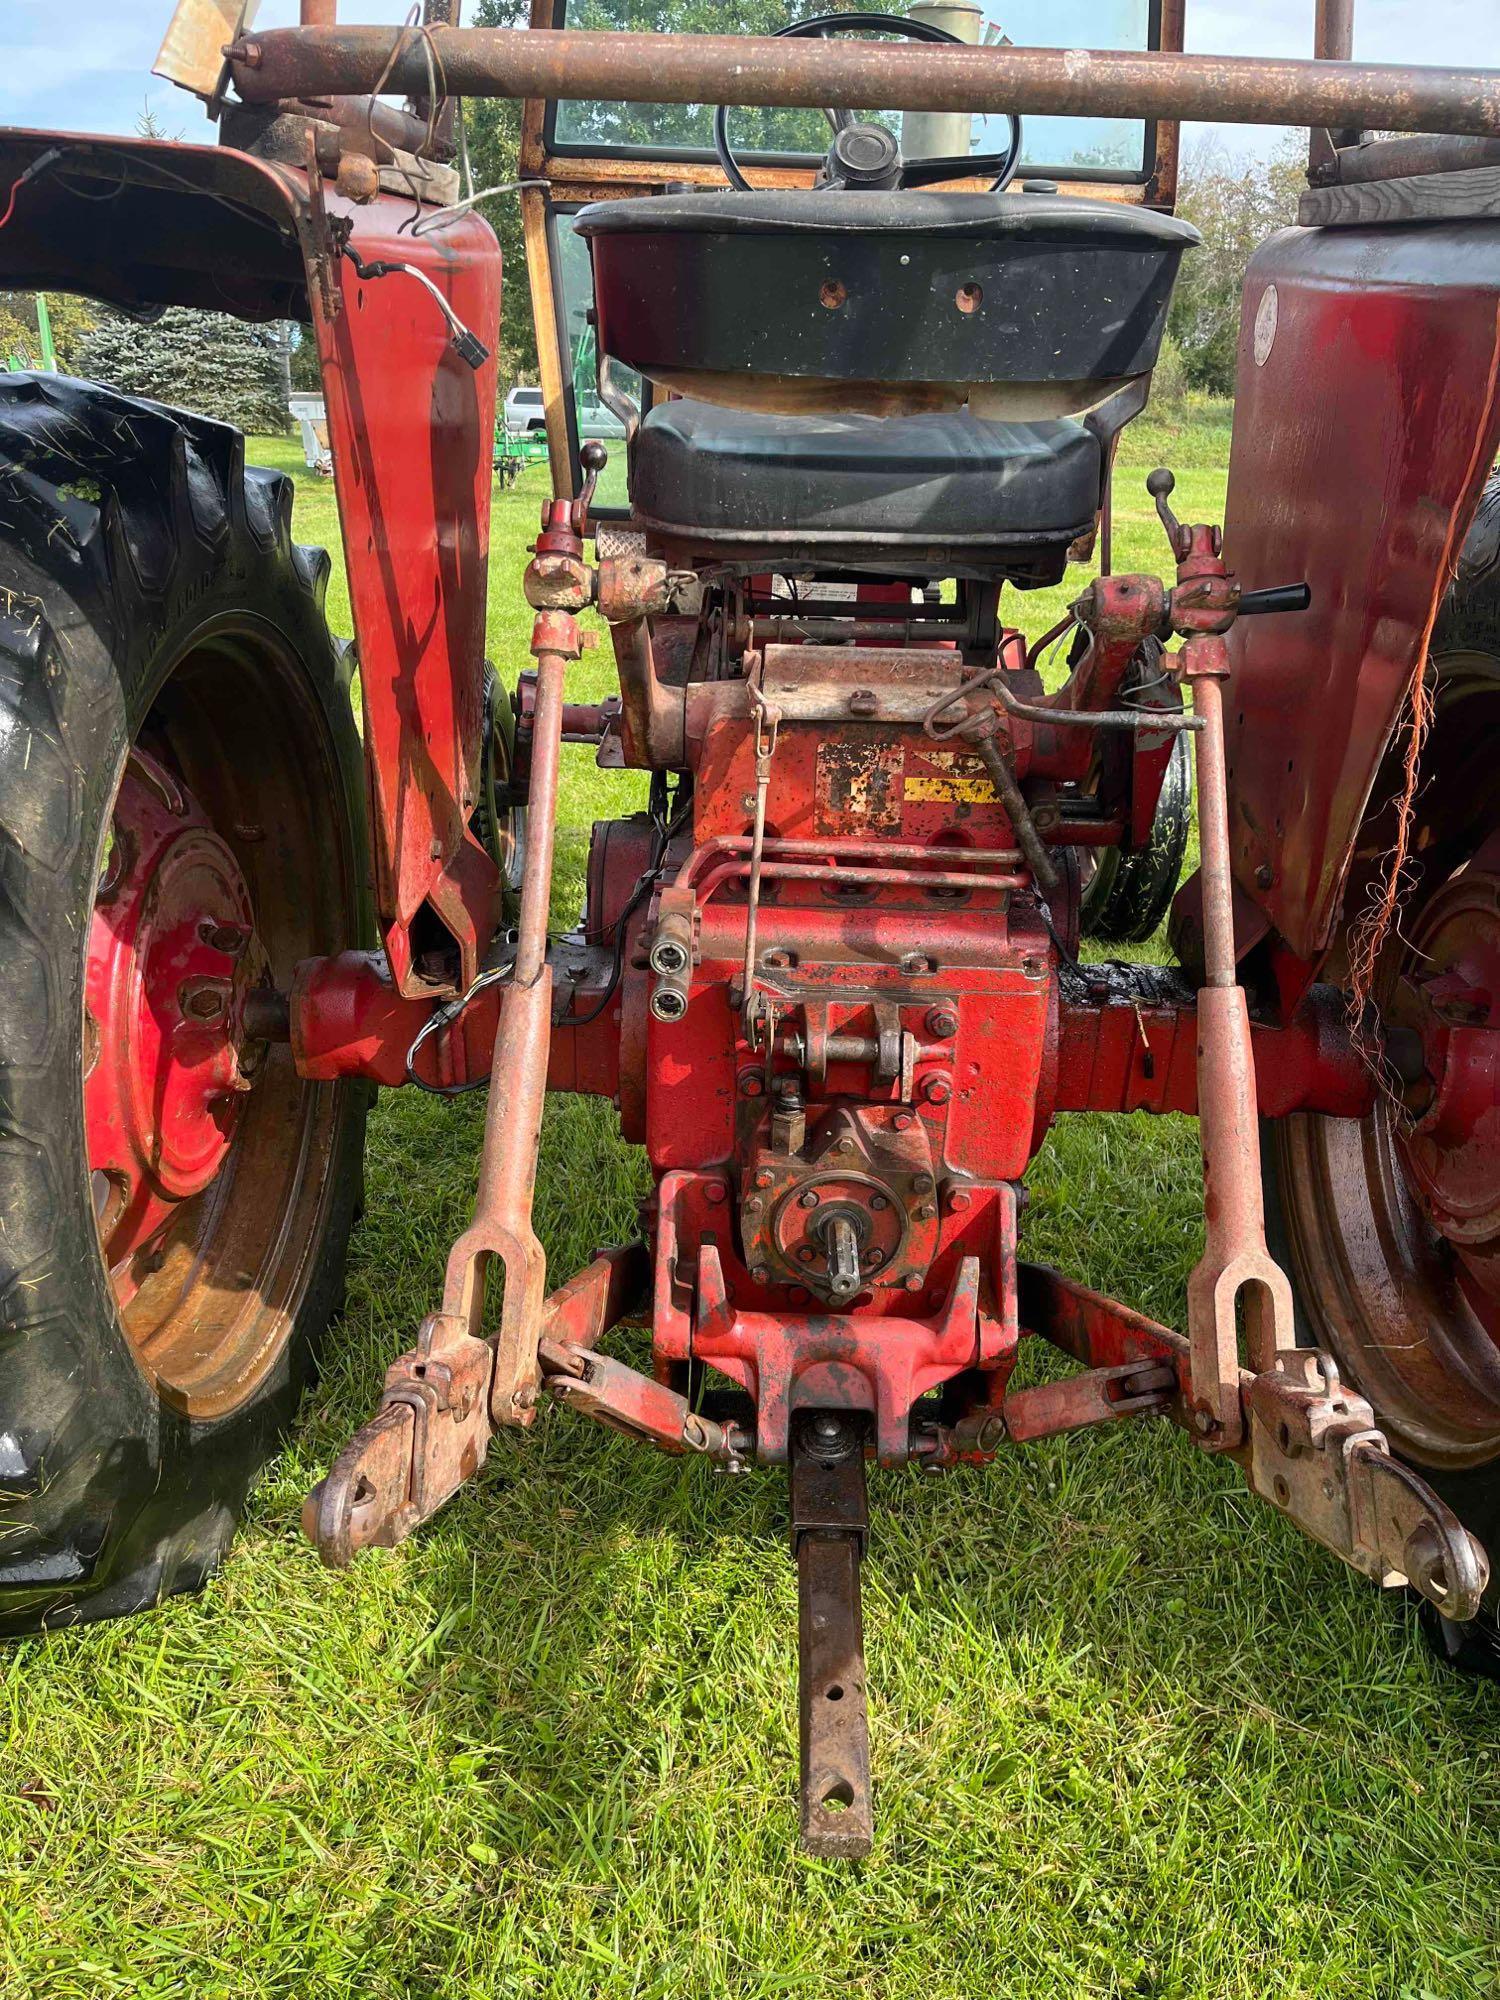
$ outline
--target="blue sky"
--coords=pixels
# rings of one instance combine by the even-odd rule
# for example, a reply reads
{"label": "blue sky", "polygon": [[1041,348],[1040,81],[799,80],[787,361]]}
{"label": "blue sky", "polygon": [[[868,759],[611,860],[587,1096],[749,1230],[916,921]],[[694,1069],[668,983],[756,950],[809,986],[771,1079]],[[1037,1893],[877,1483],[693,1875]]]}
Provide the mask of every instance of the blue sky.
{"label": "blue sky", "polygon": [[[172,0],[0,0],[0,123],[115,132],[129,132],[147,104],[171,130],[193,139],[210,136],[196,101],[149,75]],[[1363,60],[1500,65],[1500,12],[1487,0],[1356,0],[1356,55]],[[1310,54],[1314,0],[1187,0],[1189,46],[1218,53]],[[405,0],[342,0],[340,14],[351,21],[394,22],[406,14]],[[1274,137],[1243,128],[1208,128],[1236,153],[1273,144]],[[296,0],[262,0],[256,25],[278,25],[296,20]],[[1096,0],[1056,0],[1055,14],[1064,24],[1075,9],[1079,23],[1099,18]],[[990,11],[1003,22],[1006,0],[990,0]]]}

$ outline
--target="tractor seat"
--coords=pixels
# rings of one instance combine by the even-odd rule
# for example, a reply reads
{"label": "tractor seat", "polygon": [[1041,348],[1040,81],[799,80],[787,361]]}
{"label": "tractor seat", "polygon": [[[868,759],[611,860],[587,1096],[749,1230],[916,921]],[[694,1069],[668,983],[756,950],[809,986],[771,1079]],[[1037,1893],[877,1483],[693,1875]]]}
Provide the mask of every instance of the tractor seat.
{"label": "tractor seat", "polygon": [[789,189],[640,196],[599,202],[582,209],[573,227],[591,246],[599,351],[665,387],[697,399],[797,416],[823,410],[888,416],[972,407],[986,421],[1026,422],[1080,415],[1126,384],[1145,379],[1156,362],[1179,260],[1200,238],[1191,224],[1137,205],[1025,190],[1014,193]]}
{"label": "tractor seat", "polygon": [[651,542],[688,561],[715,560],[744,568],[792,566],[801,554],[814,564],[895,574],[1003,577],[1025,586],[1055,583],[1063,574],[1071,544],[1091,531],[1100,503],[1105,452],[1097,428],[1067,418],[1026,423],[981,421],[962,411],[889,418],[834,414],[780,416],[682,399],[651,407],[633,439],[628,472],[632,514]]}

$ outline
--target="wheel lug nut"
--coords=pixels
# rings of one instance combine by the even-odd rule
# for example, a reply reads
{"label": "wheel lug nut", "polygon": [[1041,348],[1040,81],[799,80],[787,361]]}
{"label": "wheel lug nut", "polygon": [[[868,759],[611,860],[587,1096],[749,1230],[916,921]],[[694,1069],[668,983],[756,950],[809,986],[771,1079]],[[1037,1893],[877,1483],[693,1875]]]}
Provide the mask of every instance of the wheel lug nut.
{"label": "wheel lug nut", "polygon": [[251,934],[247,926],[231,922],[220,923],[206,919],[199,927],[200,938],[213,949],[232,957],[238,957],[244,952]]}
{"label": "wheel lug nut", "polygon": [[212,979],[188,980],[179,988],[178,1001],[183,1017],[200,1022],[213,1022],[223,1017],[227,1009],[230,988],[226,982]]}

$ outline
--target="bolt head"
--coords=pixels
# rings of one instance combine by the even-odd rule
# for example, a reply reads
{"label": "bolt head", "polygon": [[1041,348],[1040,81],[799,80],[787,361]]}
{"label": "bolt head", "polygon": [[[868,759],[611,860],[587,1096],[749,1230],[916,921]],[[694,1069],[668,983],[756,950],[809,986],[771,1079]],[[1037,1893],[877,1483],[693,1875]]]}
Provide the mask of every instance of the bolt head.
{"label": "bolt head", "polygon": [[229,990],[227,984],[216,981],[189,982],[179,990],[179,1004],[181,1011],[186,1018],[202,1022],[210,1022],[220,1019],[227,1009]]}
{"label": "bolt head", "polygon": [[768,1267],[764,1265],[758,1265],[752,1268],[751,1275],[753,1282],[759,1285],[766,1285],[770,1283],[771,1275]]}
{"label": "bolt head", "polygon": [[768,1170],[763,1169],[756,1172],[754,1179],[754,1184],[756,1188],[763,1190],[769,1189],[773,1185],[774,1175]]}
{"label": "bolt head", "polygon": [[924,1172],[915,1176],[913,1180],[913,1188],[917,1194],[927,1194],[932,1191],[934,1184],[932,1176]]}
{"label": "bolt head", "polygon": [[931,1104],[940,1105],[947,1103],[951,1097],[951,1083],[947,1077],[934,1075],[927,1078],[923,1086],[923,1096],[925,1101]]}
{"label": "bolt head", "polygon": [[712,1180],[705,1183],[704,1192],[706,1201],[712,1205],[720,1205],[726,1200],[727,1190],[723,1181]]}
{"label": "bolt head", "polygon": [[741,1095],[748,1098],[756,1098],[764,1093],[764,1079],[761,1071],[757,1069],[747,1069],[741,1073],[738,1086]]}
{"label": "bolt head", "polygon": [[876,1191],[871,1193],[868,1204],[872,1212],[883,1212],[889,1205],[888,1197],[881,1193]]}
{"label": "bolt head", "polygon": [[808,1189],[799,1198],[799,1206],[804,1209],[812,1209],[819,1205],[820,1197],[816,1190]]}
{"label": "bolt head", "polygon": [[896,1131],[903,1132],[911,1129],[914,1121],[911,1113],[902,1112],[897,1114],[893,1120],[893,1126]]}
{"label": "bolt head", "polygon": [[972,1196],[967,1190],[959,1189],[952,1192],[949,1198],[949,1206],[952,1211],[961,1213],[968,1210],[972,1204]]}
{"label": "bolt head", "polygon": [[913,1273],[904,1280],[904,1289],[909,1292],[916,1292],[922,1290],[924,1281],[919,1275]]}
{"label": "bolt head", "polygon": [[959,1025],[957,1013],[953,1008],[945,1006],[934,1006],[927,1011],[924,1024],[929,1034],[939,1039],[947,1039],[956,1033]]}

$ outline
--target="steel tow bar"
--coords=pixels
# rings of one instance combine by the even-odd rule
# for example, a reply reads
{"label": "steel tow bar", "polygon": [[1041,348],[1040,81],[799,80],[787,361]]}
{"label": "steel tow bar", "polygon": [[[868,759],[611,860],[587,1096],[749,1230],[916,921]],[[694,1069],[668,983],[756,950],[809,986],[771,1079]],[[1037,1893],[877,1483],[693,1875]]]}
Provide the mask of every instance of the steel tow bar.
{"label": "steel tow bar", "polygon": [[798,1573],[799,1643],[800,1829],[803,1846],[816,1855],[855,1860],[869,1854],[873,1839],[870,1752],[860,1585],[860,1572],[868,1523],[863,1419],[852,1412],[800,1412],[790,1438],[791,1538]]}

